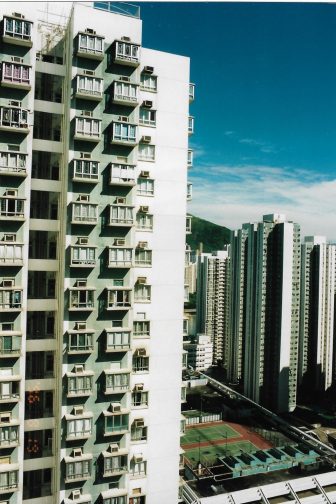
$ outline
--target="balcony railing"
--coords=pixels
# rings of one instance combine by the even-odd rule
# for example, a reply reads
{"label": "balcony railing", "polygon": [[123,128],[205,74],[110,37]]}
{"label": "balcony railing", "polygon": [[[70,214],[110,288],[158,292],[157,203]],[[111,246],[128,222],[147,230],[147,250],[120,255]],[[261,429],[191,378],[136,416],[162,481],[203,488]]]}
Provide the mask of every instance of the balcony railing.
{"label": "balcony railing", "polygon": [[96,101],[102,100],[103,96],[103,79],[91,76],[78,75],[76,81],[76,92],[75,97],[85,99]]}
{"label": "balcony railing", "polygon": [[13,287],[9,288],[5,287],[0,287],[0,311],[4,311],[8,312],[13,311],[22,311],[22,301],[23,289]]}
{"label": "balcony railing", "polygon": [[140,63],[140,45],[126,41],[121,40],[115,42],[114,46],[113,57],[113,62],[122,65],[137,67]]}
{"label": "balcony railing", "polygon": [[23,89],[29,90],[31,88],[30,73],[30,66],[16,63],[8,62],[2,62],[1,84],[3,87],[7,87]]}
{"label": "balcony railing", "polygon": [[113,85],[112,102],[118,104],[130,106],[135,106],[138,104],[139,84],[131,83],[120,78],[118,81],[114,81]]}
{"label": "balcony railing", "polygon": [[0,107],[0,130],[5,131],[14,131],[17,133],[28,134],[29,130],[28,121],[28,111],[19,107]]}
{"label": "balcony railing", "polygon": [[109,247],[108,267],[113,268],[131,268],[133,265],[133,249],[125,247]]}
{"label": "balcony railing", "polygon": [[87,202],[72,202],[72,224],[78,224],[93,225],[97,224],[98,220],[98,204],[91,203]]}
{"label": "balcony railing", "polygon": [[0,151],[0,173],[6,175],[27,176],[26,166],[27,158],[27,154],[20,153],[7,151]]}
{"label": "balcony railing", "polygon": [[0,265],[7,266],[23,266],[23,244],[0,241]]}
{"label": "balcony railing", "polygon": [[87,117],[76,117],[75,122],[75,133],[74,137],[76,140],[80,140],[94,142],[99,142],[101,138],[101,119],[95,119]]}
{"label": "balcony railing", "polygon": [[10,331],[6,332],[2,331],[0,333],[0,357],[3,358],[9,357],[7,358],[19,357],[21,353],[22,333],[14,333],[14,331]]}
{"label": "balcony railing", "polygon": [[0,219],[5,220],[24,220],[24,206],[25,200],[21,198],[18,198],[14,196],[8,196],[4,195],[0,197]]}
{"label": "balcony railing", "polygon": [[117,226],[130,227],[134,225],[134,208],[135,207],[123,204],[117,205],[119,204],[110,205],[109,226]]}
{"label": "balcony railing", "polygon": [[[71,246],[71,267],[83,267],[90,268],[96,266],[96,247],[88,246]],[[0,251],[1,249],[1,243],[0,245]]]}
{"label": "balcony railing", "polygon": [[74,164],[73,179],[74,181],[96,183],[99,181],[99,161],[84,160],[80,159],[75,159]]}
{"label": "balcony railing", "polygon": [[4,16],[3,27],[3,40],[7,43],[11,43],[17,45],[32,46],[32,41],[31,37],[32,27],[33,23],[27,20],[24,20],[21,18],[12,17],[8,16]]}
{"label": "balcony railing", "polygon": [[84,33],[80,32],[78,35],[78,42],[77,55],[83,57],[89,58],[90,59],[103,60],[104,56],[104,37],[90,33]]}
{"label": "balcony railing", "polygon": [[135,172],[135,166],[133,165],[123,164],[111,163],[110,168],[110,178],[109,185],[122,185],[131,186],[135,185],[136,181]]}
{"label": "balcony railing", "polygon": [[113,122],[112,129],[112,134],[111,143],[114,144],[123,145],[134,146],[138,143],[137,136],[138,128],[136,124],[131,124],[127,122]]}

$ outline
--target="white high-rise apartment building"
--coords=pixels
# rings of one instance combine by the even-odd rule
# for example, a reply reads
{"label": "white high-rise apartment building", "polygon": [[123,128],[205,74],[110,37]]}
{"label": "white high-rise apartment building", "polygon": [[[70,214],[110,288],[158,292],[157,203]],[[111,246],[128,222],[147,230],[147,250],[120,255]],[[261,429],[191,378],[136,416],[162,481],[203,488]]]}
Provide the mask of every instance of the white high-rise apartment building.
{"label": "white high-rise apartment building", "polygon": [[196,298],[197,306],[196,310],[197,324],[197,332],[205,334],[210,337],[213,347],[213,363],[222,365],[226,369],[228,365],[229,351],[229,332],[230,298],[230,266],[229,247],[224,250],[211,253],[213,254],[203,253],[198,256],[197,273],[197,285]]}
{"label": "white high-rise apartment building", "polygon": [[301,263],[301,304],[300,327],[300,344],[298,378],[303,392],[310,394],[312,390],[319,391],[324,391],[331,386],[334,378],[333,373],[333,362],[335,327],[335,300],[336,286],[335,282],[336,270],[336,245],[326,244],[326,237],[314,236],[309,236],[304,239],[301,249],[302,256]]}
{"label": "white high-rise apartment building", "polygon": [[61,3],[1,2],[0,155],[0,502],[7,504],[159,504],[177,503],[178,485],[182,352],[182,338],[187,185],[187,169],[192,157],[187,138],[194,125],[188,109],[194,88],[189,83],[189,58],[142,48],[142,24],[136,8],[132,13],[120,3],[113,7],[111,2]]}
{"label": "white high-rise apartment building", "polygon": [[275,411],[289,411],[295,408],[296,400],[298,345],[299,339],[300,275],[300,230],[297,224],[287,221],[284,215],[279,214],[263,215],[263,221],[256,224],[244,224],[242,230],[245,237],[242,241],[245,250],[239,253],[245,257],[245,283],[241,293],[245,297],[244,306],[244,393],[251,399]]}

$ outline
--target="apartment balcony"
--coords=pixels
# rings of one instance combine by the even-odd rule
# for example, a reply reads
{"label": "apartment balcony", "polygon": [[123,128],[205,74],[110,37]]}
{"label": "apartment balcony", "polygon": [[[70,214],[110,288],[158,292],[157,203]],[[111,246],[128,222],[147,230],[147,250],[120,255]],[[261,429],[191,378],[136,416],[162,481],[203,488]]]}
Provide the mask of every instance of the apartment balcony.
{"label": "apartment balcony", "polygon": [[33,23],[27,20],[25,20],[23,15],[20,15],[20,17],[14,16],[4,16],[3,21],[3,31],[2,38],[3,42],[11,44],[29,47],[33,46],[32,45],[32,27]]}
{"label": "apartment balcony", "polygon": [[109,370],[104,370],[105,378],[104,394],[108,395],[111,394],[117,394],[124,393],[130,391],[130,369],[107,369]]}
{"label": "apartment balcony", "polygon": [[113,445],[110,445],[109,450],[102,452],[103,458],[103,477],[120,476],[128,472],[128,449],[120,449],[117,444]]}
{"label": "apartment balcony", "polygon": [[193,187],[192,183],[187,183],[187,202],[192,201],[192,187]]}
{"label": "apartment balcony", "polygon": [[73,165],[73,175],[72,180],[78,182],[92,183],[96,184],[99,180],[99,161],[94,161],[83,159],[75,159]]}
{"label": "apartment balcony", "polygon": [[93,344],[93,336],[95,332],[94,330],[90,330],[85,328],[86,329],[68,330],[68,345],[67,350],[68,354],[88,354],[93,352],[94,345]]}
{"label": "apartment balcony", "polygon": [[191,234],[192,232],[192,218],[191,216],[187,216],[186,219],[186,234]]}
{"label": "apartment balcony", "polygon": [[118,163],[111,163],[110,168],[110,176],[109,185],[133,186],[136,184],[135,165],[131,165]]}
{"label": "apartment balcony", "polygon": [[195,97],[195,84],[191,83],[189,85],[189,102],[193,102]]}
{"label": "apartment balcony", "polygon": [[192,149],[188,149],[187,162],[188,169],[189,168],[193,166],[193,151]]}
{"label": "apartment balcony", "polygon": [[79,199],[79,201],[72,203],[72,217],[71,224],[91,225],[96,225],[98,222],[98,204],[92,203],[88,201],[84,201],[83,199]]}
{"label": "apartment balcony", "polygon": [[115,246],[109,247],[108,256],[108,261],[107,268],[131,268],[133,265],[133,249],[129,247],[122,247]]}
{"label": "apartment balcony", "polygon": [[21,354],[22,337],[22,333],[17,331],[0,331],[0,358],[18,358]]}
{"label": "apartment balcony", "polygon": [[23,265],[23,243],[16,243],[5,241],[0,241],[0,266],[12,266],[19,267]]}
{"label": "apartment balcony", "polygon": [[28,117],[28,111],[16,106],[8,107],[0,106],[0,131],[20,133],[25,135],[29,133]]}
{"label": "apartment balcony", "polygon": [[0,449],[4,449],[13,448],[19,446],[19,430],[20,422],[17,420],[11,420],[10,414],[8,419],[3,420],[4,414],[1,414],[0,419]]}
{"label": "apartment balcony", "polygon": [[6,87],[27,90],[31,90],[31,78],[30,76],[31,66],[17,63],[2,61],[1,78],[1,86]]}
{"label": "apartment balcony", "polygon": [[27,162],[27,154],[9,151],[0,151],[0,175],[27,177],[27,168],[26,170]]}
{"label": "apartment balcony", "polygon": [[95,101],[101,101],[103,97],[103,88],[104,82],[102,78],[98,78],[93,76],[83,75],[77,75],[76,80],[76,88],[75,97],[78,98],[90,100]]}
{"label": "apartment balcony", "polygon": [[0,196],[0,220],[22,221],[25,220],[24,212],[25,210],[25,198],[18,198],[16,195],[16,190],[7,190],[4,195]]}
{"label": "apartment balcony", "polygon": [[5,494],[12,493],[17,491],[19,487],[19,463],[4,463],[0,465],[0,494]]}
{"label": "apartment balcony", "polygon": [[67,381],[67,398],[76,397],[82,397],[89,396],[92,394],[94,371],[86,371],[82,365],[76,365],[73,371],[66,373]]}
{"label": "apartment balcony", "polygon": [[101,125],[102,121],[99,119],[92,119],[94,118],[83,116],[85,117],[75,117],[75,130],[74,139],[77,140],[93,142],[98,143],[101,139]]}
{"label": "apartment balcony", "polygon": [[92,30],[85,32],[79,32],[77,38],[77,56],[100,61],[104,59],[104,37],[98,35]]}
{"label": "apartment balcony", "polygon": [[93,412],[84,412],[79,414],[69,414],[65,415],[66,425],[66,441],[71,441],[81,439],[86,439],[90,438],[92,434],[93,420]]}
{"label": "apartment balcony", "polygon": [[[76,245],[71,247],[71,260],[70,265],[71,267],[92,268],[96,265],[96,251],[97,247],[88,245]],[[0,245],[0,251],[1,249],[1,243]]]}
{"label": "apartment balcony", "polygon": [[190,116],[188,118],[188,134],[190,135],[194,133],[194,117]]}
{"label": "apartment balcony", "polygon": [[11,280],[8,281],[4,279],[0,285],[0,312],[17,312],[22,310],[23,289],[15,287],[14,282]]}
{"label": "apartment balcony", "polygon": [[139,99],[139,84],[129,82],[129,77],[120,77],[118,81],[113,81],[112,96],[112,103],[123,105],[132,106],[137,106]]}
{"label": "apartment balcony", "polygon": [[130,349],[131,337],[131,331],[128,329],[122,328],[105,328],[105,353],[120,352],[125,352]]}
{"label": "apartment balcony", "polygon": [[21,376],[13,374],[13,368],[2,368],[0,376],[0,403],[7,403],[18,402],[20,398],[20,386]]}
{"label": "apartment balcony", "polygon": [[138,130],[138,126],[135,124],[131,124],[127,122],[113,122],[112,129],[111,144],[130,146],[136,146],[138,142],[137,134]]}
{"label": "apartment balcony", "polygon": [[127,433],[129,430],[129,410],[121,407],[120,403],[111,403],[109,409],[103,412],[104,418],[104,437],[115,435],[121,435]]}
{"label": "apartment balcony", "polygon": [[92,464],[92,460],[93,458],[91,454],[86,454],[76,455],[76,449],[74,449],[73,452],[75,456],[69,457],[64,457],[65,467],[65,483],[72,483],[87,480],[91,478]]}
{"label": "apartment balcony", "polygon": [[126,287],[123,286],[119,287],[111,287],[107,288],[107,297],[106,310],[127,310],[131,308],[132,304],[131,299],[132,291],[131,287]]}
{"label": "apartment balcony", "polygon": [[69,311],[93,311],[95,307],[94,304],[94,298],[95,288],[86,286],[78,286],[69,288],[70,297],[69,302]]}
{"label": "apartment balcony", "polygon": [[111,226],[132,227],[134,224],[134,206],[128,205],[125,202],[125,198],[116,198],[115,204],[110,205],[110,212],[108,225]]}
{"label": "apartment balcony", "polygon": [[123,65],[134,67],[139,66],[140,62],[140,44],[132,43],[129,39],[127,40],[119,40],[114,42],[112,55],[113,63]]}

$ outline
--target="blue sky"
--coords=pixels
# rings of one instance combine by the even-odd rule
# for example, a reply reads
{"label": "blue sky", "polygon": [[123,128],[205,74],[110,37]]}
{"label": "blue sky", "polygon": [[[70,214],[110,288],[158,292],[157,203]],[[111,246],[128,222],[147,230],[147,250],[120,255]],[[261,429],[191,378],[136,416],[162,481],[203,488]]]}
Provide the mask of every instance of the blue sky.
{"label": "blue sky", "polygon": [[191,81],[196,83],[196,98],[189,111],[195,116],[195,133],[191,138],[191,145],[195,150],[195,163],[188,176],[194,185],[194,196],[190,212],[231,228],[237,228],[244,222],[260,220],[262,213],[283,212],[291,219],[301,224],[303,234],[324,234],[330,239],[336,239],[335,209],[336,185],[336,4],[188,2],[140,3],[143,23],[143,46],[190,56],[191,60]]}

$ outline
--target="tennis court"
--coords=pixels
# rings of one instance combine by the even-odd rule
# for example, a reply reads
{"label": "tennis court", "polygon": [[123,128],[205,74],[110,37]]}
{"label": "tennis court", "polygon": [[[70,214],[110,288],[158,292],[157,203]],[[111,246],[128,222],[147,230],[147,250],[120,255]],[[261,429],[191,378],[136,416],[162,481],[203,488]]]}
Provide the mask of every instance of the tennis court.
{"label": "tennis court", "polygon": [[200,460],[205,465],[213,465],[218,457],[224,457],[229,455],[233,455],[233,456],[241,454],[242,451],[247,453],[255,451],[257,448],[254,444],[249,441],[238,441],[234,442],[217,445],[200,446],[199,448],[185,449],[185,457],[194,465]]}
{"label": "tennis court", "polygon": [[181,438],[181,442],[182,446],[186,444],[202,442],[206,441],[211,442],[217,440],[229,439],[232,438],[241,437],[240,433],[228,425],[224,423],[219,423],[214,425],[209,426],[209,425],[204,426],[201,424],[196,425],[198,426],[187,427],[185,435]]}

